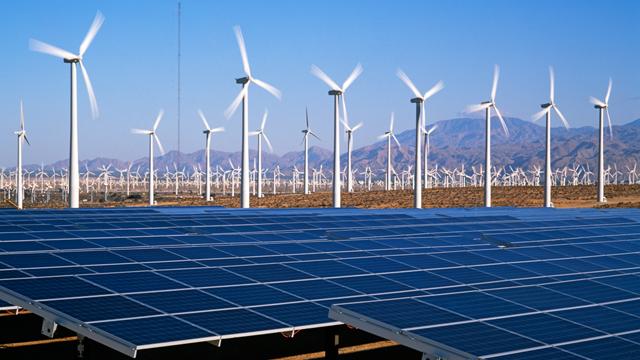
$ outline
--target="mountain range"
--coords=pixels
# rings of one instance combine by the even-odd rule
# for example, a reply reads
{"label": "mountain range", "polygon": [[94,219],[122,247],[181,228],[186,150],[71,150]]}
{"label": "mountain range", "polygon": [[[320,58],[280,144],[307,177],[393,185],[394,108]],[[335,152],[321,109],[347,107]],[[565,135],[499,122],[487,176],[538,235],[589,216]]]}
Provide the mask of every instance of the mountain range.
{"label": "mountain range", "polygon": [[[429,163],[448,168],[464,166],[468,168],[484,163],[484,119],[457,118],[436,122],[438,127],[431,136]],[[542,166],[544,162],[544,142],[545,130],[543,126],[516,118],[505,118],[511,136],[506,137],[495,117],[492,121],[492,163],[496,166],[507,166],[529,168],[535,165]],[[592,127],[565,128],[557,127],[552,129],[552,167],[556,168],[578,164],[595,168],[597,164],[597,130]],[[613,126],[613,137],[606,128],[605,135],[605,164],[616,164],[621,169],[640,160],[640,119],[626,124]],[[354,149],[352,153],[353,167],[362,171],[368,165],[377,173],[381,174],[386,165],[386,139]],[[156,168],[162,172],[168,168],[172,170],[177,162],[189,172],[199,164],[204,169],[204,149],[190,153],[172,151],[156,158]],[[401,147],[392,143],[393,166],[396,170],[403,169],[414,163],[415,130],[410,129],[397,134]],[[302,171],[304,157],[302,149],[280,155],[263,152],[263,167],[271,169],[278,164],[284,173],[289,173],[295,164]],[[332,150],[313,145],[309,150],[310,167],[332,169]],[[114,169],[128,168],[129,160],[96,158],[81,161],[80,168],[82,173],[87,168],[96,173],[101,166],[112,164]],[[228,169],[230,159],[236,167],[240,165],[241,153],[212,150],[211,167],[218,165]],[[147,169],[148,157],[132,160],[132,169],[140,168],[141,173]],[[61,160],[44,167],[60,169],[68,167],[68,160]],[[346,153],[341,155],[341,166],[346,166]],[[249,154],[252,161],[258,153],[252,149]],[[40,165],[28,165],[27,169],[35,170]]]}

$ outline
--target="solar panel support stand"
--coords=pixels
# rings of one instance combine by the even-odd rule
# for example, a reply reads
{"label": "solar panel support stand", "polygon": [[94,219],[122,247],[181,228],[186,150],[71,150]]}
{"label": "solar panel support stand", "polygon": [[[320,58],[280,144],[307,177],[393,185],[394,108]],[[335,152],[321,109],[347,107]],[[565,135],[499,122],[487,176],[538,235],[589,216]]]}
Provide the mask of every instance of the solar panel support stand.
{"label": "solar panel support stand", "polygon": [[85,346],[85,342],[84,344],[85,337],[82,335],[78,334],[77,336],[78,338],[77,353],[77,357],[78,359],[82,359],[84,358]]}
{"label": "solar panel support stand", "polygon": [[51,320],[45,319],[43,318],[42,326],[41,331],[42,334],[50,338],[53,338],[57,329],[58,324],[55,322]]}
{"label": "solar panel support stand", "polygon": [[340,337],[335,327],[329,327],[325,329],[325,360],[337,360],[339,351]]}
{"label": "solar panel support stand", "polygon": [[208,343],[212,345],[217,347],[221,347],[221,345],[222,339],[218,339],[216,340],[208,341]]}

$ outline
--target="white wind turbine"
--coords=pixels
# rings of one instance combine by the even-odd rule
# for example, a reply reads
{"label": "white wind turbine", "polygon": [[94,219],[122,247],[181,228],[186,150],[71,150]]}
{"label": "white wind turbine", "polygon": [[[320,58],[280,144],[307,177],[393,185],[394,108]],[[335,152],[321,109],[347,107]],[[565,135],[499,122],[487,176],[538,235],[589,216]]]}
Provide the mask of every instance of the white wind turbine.
{"label": "white wind turbine", "polygon": [[211,201],[211,183],[210,152],[211,135],[214,133],[223,132],[225,128],[221,127],[212,129],[209,125],[202,111],[198,109],[198,113],[205,127],[203,131],[205,135],[206,139],[205,151],[206,173],[206,188],[205,201]]}
{"label": "white wind turbine", "polygon": [[333,184],[333,204],[334,208],[341,208],[341,202],[340,155],[339,132],[340,130],[339,125],[340,121],[339,114],[339,98],[342,97],[342,106],[344,119],[348,122],[348,118],[346,106],[345,93],[348,88],[357,78],[363,71],[362,65],[357,64],[353,71],[345,81],[341,87],[317,66],[312,65],[311,69],[311,73],[327,84],[332,89],[327,93],[331,96],[334,96],[334,151]]}
{"label": "white wind turbine", "polygon": [[130,131],[134,134],[145,135],[149,135],[149,205],[152,206],[155,204],[154,199],[155,182],[154,163],[154,142],[156,142],[161,154],[164,155],[165,151],[156,133],[157,129],[165,111],[161,110],[158,115],[151,130],[137,129],[133,129]]}
{"label": "white wind turbine", "polygon": [[426,130],[423,126],[422,130],[424,134],[425,139],[424,164],[424,180],[425,182],[424,187],[426,188],[431,188],[428,177],[429,176],[428,169],[428,157],[430,149],[430,137],[433,132],[437,129],[438,125],[435,125],[428,130]]}
{"label": "white wind turbine", "polygon": [[95,119],[98,115],[98,107],[94,91],[87,72],[83,62],[84,55],[105,20],[102,14],[98,12],[95,17],[91,26],[79,48],[78,55],[37,40],[31,39],[30,44],[31,50],[40,52],[55,56],[63,59],[65,63],[69,63],[71,68],[70,125],[70,144],[69,175],[68,179],[69,187],[69,207],[74,208],[79,208],[79,179],[77,117],[77,80],[76,73],[77,69],[76,64],[80,65],[91,107],[92,114]]}
{"label": "white wind turbine", "polygon": [[310,128],[308,113],[308,109],[305,109],[306,121],[306,128],[302,131],[303,135],[304,149],[304,194],[309,194],[308,172],[309,172],[308,152],[309,148],[309,134],[319,140],[320,139]]}
{"label": "white wind turbine", "polygon": [[23,209],[23,202],[24,192],[23,187],[22,164],[22,140],[26,141],[30,146],[27,136],[25,128],[24,117],[23,104],[20,100],[20,130],[13,133],[17,136],[18,143],[17,156],[16,181],[16,186],[17,190],[16,197],[16,204],[18,209]]}
{"label": "white wind turbine", "polygon": [[268,116],[268,110],[265,110],[262,120],[260,128],[256,131],[250,133],[249,136],[258,136],[258,154],[257,177],[257,194],[259,198],[263,197],[262,190],[262,144],[263,138],[266,143],[271,153],[273,150],[272,145],[269,139],[264,130]]}
{"label": "white wind turbine", "polygon": [[243,106],[242,115],[242,158],[241,165],[242,169],[241,174],[241,208],[250,208],[249,188],[250,184],[248,135],[250,134],[248,129],[249,123],[248,92],[250,83],[254,83],[277,98],[281,100],[281,92],[271,85],[252,76],[247,54],[244,39],[240,27],[236,26],[234,29],[241,55],[245,77],[236,79],[236,83],[242,85],[242,89],[224,113],[228,119],[233,114],[242,102]]}
{"label": "white wind turbine", "polygon": [[590,97],[590,101],[599,112],[599,141],[598,164],[598,189],[597,200],[601,203],[606,202],[606,198],[604,195],[604,114],[606,114],[611,137],[613,137],[611,119],[609,113],[609,100],[612,88],[612,81],[610,77],[604,101],[602,101],[594,97]]}
{"label": "white wind turbine", "polygon": [[387,164],[385,176],[385,190],[391,190],[392,165],[391,164],[391,138],[395,141],[399,149],[401,146],[393,131],[394,123],[394,112],[391,113],[389,130],[377,138],[382,139],[387,139]]}
{"label": "white wind turbine", "polygon": [[444,88],[444,84],[441,80],[437,83],[429,90],[423,94],[420,93],[417,88],[409,78],[402,70],[398,70],[397,73],[398,77],[408,86],[415,96],[416,97],[410,100],[411,102],[416,104],[416,127],[415,148],[414,191],[414,208],[422,208],[422,188],[421,179],[422,175],[421,166],[421,131],[426,124],[425,109],[425,101],[440,91]]}
{"label": "white wind turbine", "polygon": [[506,136],[509,136],[509,132],[505,122],[495,102],[495,98],[497,90],[497,86],[499,78],[499,67],[495,65],[494,70],[493,81],[490,100],[474,105],[469,106],[466,111],[470,113],[485,110],[485,154],[484,197],[485,207],[491,207],[491,184],[492,180],[491,167],[491,145],[490,141],[491,131],[491,108],[494,109],[499,119]]}
{"label": "white wind turbine", "polygon": [[359,123],[352,128],[349,124],[346,119],[341,122],[346,129],[347,139],[347,192],[353,192],[353,185],[352,164],[351,155],[352,151],[353,139],[353,133],[364,125],[362,122]]}
{"label": "white wind turbine", "polygon": [[546,115],[546,135],[545,160],[544,207],[553,207],[551,200],[551,110],[553,109],[561,120],[565,128],[568,129],[569,125],[566,119],[559,109],[554,100],[555,94],[555,78],[553,68],[549,66],[550,86],[550,98],[549,102],[541,105],[542,110],[532,116],[534,122]]}

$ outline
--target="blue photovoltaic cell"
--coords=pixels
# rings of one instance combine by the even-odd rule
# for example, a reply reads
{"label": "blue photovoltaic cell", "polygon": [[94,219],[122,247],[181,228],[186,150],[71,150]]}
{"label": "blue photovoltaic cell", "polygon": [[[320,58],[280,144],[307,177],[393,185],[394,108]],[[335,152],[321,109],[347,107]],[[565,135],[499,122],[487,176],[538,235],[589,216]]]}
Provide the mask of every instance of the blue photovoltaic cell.
{"label": "blue photovoltaic cell", "polygon": [[542,343],[534,341],[518,335],[481,323],[465,323],[467,324],[454,325],[443,328],[432,328],[413,331],[415,334],[427,338],[452,346],[458,349],[472,354],[485,355],[496,354],[524,348],[529,348],[542,345]]}
{"label": "blue photovoltaic cell", "polygon": [[281,281],[296,280],[308,278],[311,278],[312,276],[290,268],[280,264],[266,264],[264,265],[253,265],[241,266],[230,268],[230,270],[236,273],[260,282],[270,282]]}
{"label": "blue photovoltaic cell", "polygon": [[226,310],[184,315],[178,317],[215,333],[222,335],[230,335],[248,332],[256,332],[271,329],[280,329],[288,327],[286,324],[280,323],[265,317],[246,309],[237,309],[233,310]]}
{"label": "blue photovoltaic cell", "polygon": [[545,343],[552,344],[567,342],[582,339],[605,335],[605,334],[554,316],[546,314],[535,314],[524,316],[507,318],[489,321],[488,323],[511,332],[519,334],[529,338],[537,339]]}
{"label": "blue photovoltaic cell", "polygon": [[221,286],[235,284],[244,284],[253,282],[253,281],[239,276],[223,269],[215,268],[203,268],[199,269],[177,270],[166,271],[162,271],[161,274],[193,287]]}
{"label": "blue photovoltaic cell", "polygon": [[166,316],[156,317],[126,320],[110,322],[97,323],[91,324],[101,330],[126,340],[136,345],[142,345],[174,341],[196,339],[210,337],[215,335],[188,324],[175,318]]}
{"label": "blue photovoltaic cell", "polygon": [[150,308],[120,296],[101,296],[99,297],[90,297],[75,299],[48,301],[43,304],[62,311],[79,320],[87,322],[112,319],[126,318],[131,317],[131,313],[137,316],[146,316],[159,314],[159,312]]}
{"label": "blue photovoltaic cell", "polygon": [[101,288],[74,277],[61,277],[57,278],[38,278],[14,280],[8,280],[0,281],[0,286],[35,300],[44,299],[51,299],[67,297],[78,297],[94,295],[109,294],[107,290]]}
{"label": "blue photovoltaic cell", "polygon": [[82,251],[80,252],[68,252],[58,255],[71,262],[81,265],[91,265],[112,264],[116,264],[129,263],[132,261],[108,251]]}
{"label": "blue photovoltaic cell", "polygon": [[573,344],[562,346],[560,348],[591,359],[606,360],[634,360],[640,358],[640,345],[620,338],[612,337]]}
{"label": "blue photovoltaic cell", "polygon": [[131,295],[131,298],[161,311],[168,313],[189,312],[216,309],[221,309],[234,307],[234,305],[201,291],[195,290],[183,290],[179,291],[173,291],[150,293]]}
{"label": "blue photovoltaic cell", "polygon": [[150,272],[136,272],[134,273],[100,274],[98,275],[84,275],[83,278],[118,293],[142,292],[146,291],[175,289],[184,288],[185,286],[161,276]]}
{"label": "blue photovoltaic cell", "polygon": [[313,299],[311,300],[319,299],[336,298],[360,295],[361,293],[354,290],[348,289],[333,282],[325,280],[310,280],[306,281],[301,281],[281,283],[273,284],[274,287],[305,299]]}
{"label": "blue photovoltaic cell", "polygon": [[505,315],[531,312],[532,310],[516,304],[491,296],[478,292],[471,292],[462,294],[431,296],[419,298],[422,301],[473,318],[488,318]]}
{"label": "blue photovoltaic cell", "polygon": [[640,321],[640,318],[611,309],[599,306],[591,307],[555,312],[554,315],[558,316],[571,321],[608,333],[615,333],[629,331],[637,329]]}
{"label": "blue photovoltaic cell", "polygon": [[287,265],[291,267],[315,276],[324,277],[341,276],[345,276],[365,273],[365,271],[335,260],[330,260],[326,261],[312,261],[293,263]]}
{"label": "blue photovoltaic cell", "polygon": [[568,308],[590,304],[588,302],[566,295],[542,287],[532,286],[524,287],[490,291],[490,294],[537,310],[548,310],[560,308]]}
{"label": "blue photovoltaic cell", "polygon": [[283,303],[303,300],[300,298],[286,293],[267,285],[256,284],[254,285],[212,288],[203,290],[206,292],[240,306],[248,306]]}
{"label": "blue photovoltaic cell", "polygon": [[508,355],[497,357],[493,359],[500,360],[567,360],[583,360],[584,358],[570,353],[557,348],[542,348],[544,349],[535,350],[524,352],[520,352]]}
{"label": "blue photovoltaic cell", "polygon": [[268,306],[257,308],[253,310],[265,315],[278,320],[291,326],[301,326],[333,322],[326,315],[327,309],[319,305],[309,302],[301,302],[303,303],[298,303],[282,305]]}

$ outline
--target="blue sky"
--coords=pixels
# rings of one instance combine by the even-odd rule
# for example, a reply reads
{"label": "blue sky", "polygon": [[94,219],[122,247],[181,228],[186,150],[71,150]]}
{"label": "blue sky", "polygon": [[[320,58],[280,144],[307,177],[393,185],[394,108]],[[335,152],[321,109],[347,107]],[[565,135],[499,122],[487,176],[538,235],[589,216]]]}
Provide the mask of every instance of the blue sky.
{"label": "blue sky", "polygon": [[[394,74],[400,66],[423,92],[441,79],[447,87],[428,102],[428,122],[460,116],[466,105],[488,99],[493,63],[500,64],[502,71],[497,100],[505,115],[528,119],[548,97],[548,64],[556,68],[556,101],[573,126],[596,125],[596,112],[586,99],[591,95],[603,98],[609,75],[615,81],[610,106],[614,123],[622,124],[640,117],[640,69],[637,62],[640,52],[640,1],[555,0],[517,1],[502,0],[414,1],[409,0],[291,1],[208,1],[182,0],[182,151],[189,152],[203,148],[202,126],[195,112],[201,107],[212,126],[224,126],[228,132],[214,138],[213,149],[240,150],[240,112],[227,121],[222,114],[239,90],[233,79],[242,75],[241,60],[231,27],[242,26],[254,75],[283,90],[281,102],[255,86],[250,93],[250,127],[257,128],[265,107],[271,112],[266,128],[277,154],[299,149],[305,106],[309,107],[312,126],[324,141],[318,145],[331,148],[332,104],[325,85],[309,73],[311,64],[317,64],[340,84],[359,61],[365,71],[349,90],[348,101],[351,122],[365,121],[365,125],[355,137],[355,147],[370,143],[386,129],[390,112],[395,111],[399,131],[412,127],[414,107],[409,102],[411,94]],[[19,98],[24,99],[28,133],[33,146],[25,148],[26,163],[49,162],[68,157],[68,126],[69,68],[58,59],[28,50],[28,38],[35,38],[76,52],[97,10],[105,14],[106,22],[84,58],[93,83],[101,112],[99,120],[93,120],[83,83],[79,83],[80,159],[105,156],[130,160],[147,155],[147,138],[128,134],[131,127],[149,127],[161,107],[167,112],[158,133],[167,149],[177,149],[177,49],[177,1],[168,0],[25,0],[4,3],[0,18],[0,41],[4,55],[0,59],[0,165],[14,165]]]}

